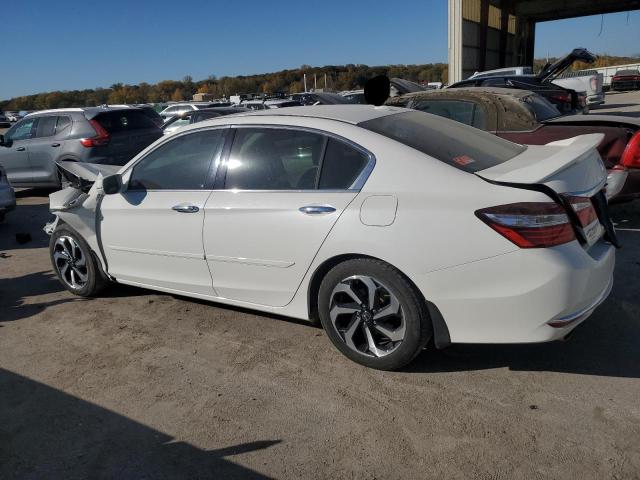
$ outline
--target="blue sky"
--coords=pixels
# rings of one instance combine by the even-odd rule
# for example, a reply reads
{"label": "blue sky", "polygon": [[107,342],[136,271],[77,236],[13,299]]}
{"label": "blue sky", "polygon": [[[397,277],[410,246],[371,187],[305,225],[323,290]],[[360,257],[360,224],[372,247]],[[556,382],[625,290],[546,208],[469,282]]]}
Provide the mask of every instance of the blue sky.
{"label": "blue sky", "polygon": [[[360,63],[369,65],[427,63],[447,60],[447,0],[405,0],[399,3],[362,1],[253,1],[153,0],[66,1],[31,0],[26,2],[15,1],[3,6],[3,30],[2,67],[0,71],[0,99],[46,91],[106,87],[117,82],[129,83],[154,82],[165,79],[179,79],[190,74],[196,81],[211,75],[217,76],[271,72],[304,64],[319,66],[331,64]],[[640,53],[640,11],[632,12],[628,26],[626,13],[606,15],[603,33],[599,36],[600,16],[541,24],[537,27],[537,56],[559,55],[575,46],[584,46],[598,52],[625,55]]]}

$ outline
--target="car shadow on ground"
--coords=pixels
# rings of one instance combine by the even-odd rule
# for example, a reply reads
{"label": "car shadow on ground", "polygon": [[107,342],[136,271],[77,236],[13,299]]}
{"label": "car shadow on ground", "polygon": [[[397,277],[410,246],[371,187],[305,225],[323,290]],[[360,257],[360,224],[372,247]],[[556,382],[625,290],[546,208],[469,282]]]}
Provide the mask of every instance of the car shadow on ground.
{"label": "car shadow on ground", "polygon": [[[277,444],[280,440],[255,441],[207,451],[177,440],[169,435],[114,412],[6,370],[0,368],[0,479],[39,478],[115,478],[124,479],[157,478],[181,478],[264,479],[268,477],[231,461],[228,457],[265,449]],[[208,425],[213,430],[220,429],[221,425]]]}

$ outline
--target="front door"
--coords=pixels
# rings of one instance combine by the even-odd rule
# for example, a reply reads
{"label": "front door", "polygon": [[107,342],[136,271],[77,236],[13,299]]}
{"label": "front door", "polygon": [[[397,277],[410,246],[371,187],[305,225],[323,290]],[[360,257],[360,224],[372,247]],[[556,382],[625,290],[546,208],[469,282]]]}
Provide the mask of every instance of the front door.
{"label": "front door", "polygon": [[250,128],[237,128],[232,149],[226,162],[226,178],[221,188],[214,191],[205,205],[204,245],[216,292],[221,297],[260,305],[283,306],[290,302],[321,245],[342,212],[357,195],[357,180],[370,159],[368,154],[343,142],[315,132],[285,128]]}
{"label": "front door", "polygon": [[180,135],[163,143],[140,160],[124,175],[127,185],[123,192],[105,196],[100,207],[102,217],[101,238],[107,261],[108,272],[120,281],[193,294],[214,295],[211,277],[205,258],[202,237],[205,203],[211,192],[215,160],[222,150],[226,129],[210,129]]}
{"label": "front door", "polygon": [[29,161],[29,145],[31,138],[35,135],[37,120],[36,118],[26,118],[17,123],[6,132],[5,137],[5,144],[10,145],[0,147],[0,163],[5,169],[10,183],[16,186],[24,185],[29,186],[33,183],[33,179],[31,165]]}

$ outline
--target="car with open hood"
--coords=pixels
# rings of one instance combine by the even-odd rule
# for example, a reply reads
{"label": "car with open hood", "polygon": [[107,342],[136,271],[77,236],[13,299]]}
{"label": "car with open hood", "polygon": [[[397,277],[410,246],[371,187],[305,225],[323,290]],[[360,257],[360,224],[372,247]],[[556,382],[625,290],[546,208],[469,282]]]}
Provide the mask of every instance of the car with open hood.
{"label": "car with open hood", "polygon": [[495,71],[489,77],[478,74],[474,77],[452,84],[447,88],[476,87],[494,87],[520,89],[533,91],[543,96],[552,103],[564,114],[572,113],[585,110],[587,106],[586,92],[577,91],[556,84],[552,81],[576,61],[581,61],[587,63],[593,63],[597,58],[594,54],[583,48],[576,48],[572,52],[553,63],[548,64],[537,74],[522,74],[502,73]]}
{"label": "car with open hood", "polygon": [[551,341],[564,338],[608,296],[614,278],[616,233],[608,216],[604,191],[607,173],[596,149],[603,134],[583,135],[542,146],[522,146],[455,121],[404,108],[366,105],[323,105],[270,110],[213,119],[191,125],[154,143],[123,167],[71,164],[70,187],[50,195],[50,208],[57,220],[48,226],[52,266],[64,288],[79,296],[94,296],[110,281],[321,323],[334,346],[351,360],[370,367],[389,370],[404,367],[427,345],[443,348],[452,343],[515,343]]}
{"label": "car with open hood", "polygon": [[546,99],[534,92],[525,90],[484,87],[469,87],[413,93],[387,99],[386,105],[400,106],[430,113],[461,122],[489,132],[516,143],[531,145],[543,145],[553,141],[567,139],[578,135],[600,133],[604,135],[597,148],[609,172],[608,195],[613,201],[626,201],[640,198],[640,120],[632,117],[594,114],[584,115],[563,115]]}

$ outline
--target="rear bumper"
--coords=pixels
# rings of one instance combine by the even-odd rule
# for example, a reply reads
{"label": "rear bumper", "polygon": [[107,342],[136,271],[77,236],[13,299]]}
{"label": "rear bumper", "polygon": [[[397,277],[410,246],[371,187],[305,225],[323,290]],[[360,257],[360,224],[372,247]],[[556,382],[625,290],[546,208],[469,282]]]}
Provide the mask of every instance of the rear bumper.
{"label": "rear bumper", "polygon": [[601,240],[586,251],[576,241],[549,249],[526,249],[420,276],[416,282],[426,298],[438,307],[447,325],[452,343],[535,343],[561,339],[588,317],[607,296],[612,286],[615,261],[615,248]]}
{"label": "rear bumper", "polygon": [[604,103],[605,101],[605,94],[606,93],[602,92],[597,94],[591,95],[587,97],[587,104],[590,105],[599,105]]}

